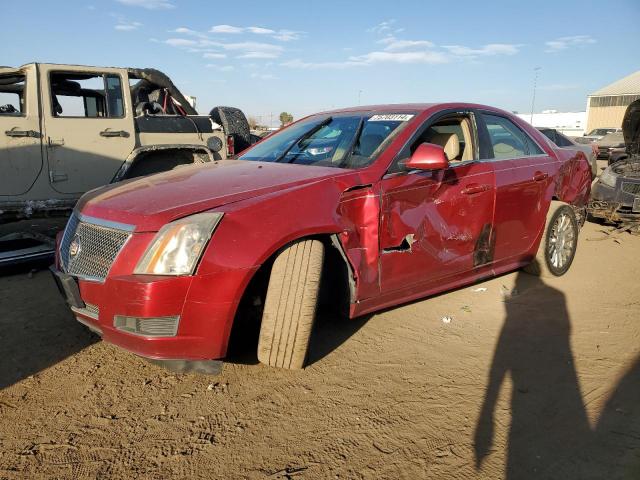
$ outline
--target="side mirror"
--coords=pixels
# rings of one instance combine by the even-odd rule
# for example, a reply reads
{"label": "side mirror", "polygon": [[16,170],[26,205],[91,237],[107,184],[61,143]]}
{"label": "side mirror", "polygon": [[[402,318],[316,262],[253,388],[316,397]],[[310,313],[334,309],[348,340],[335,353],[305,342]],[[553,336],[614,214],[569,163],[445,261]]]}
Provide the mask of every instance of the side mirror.
{"label": "side mirror", "polygon": [[412,155],[409,160],[405,163],[405,167],[410,170],[442,170],[449,167],[449,162],[444,151],[443,147],[435,144],[425,143],[421,143],[417,148]]}

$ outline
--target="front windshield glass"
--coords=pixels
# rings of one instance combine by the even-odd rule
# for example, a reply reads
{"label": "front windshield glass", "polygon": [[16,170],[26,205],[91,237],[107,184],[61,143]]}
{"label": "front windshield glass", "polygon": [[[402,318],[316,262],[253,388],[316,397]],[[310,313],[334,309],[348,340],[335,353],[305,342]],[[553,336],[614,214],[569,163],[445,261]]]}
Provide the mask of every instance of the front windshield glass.
{"label": "front windshield glass", "polygon": [[269,137],[239,157],[241,160],[278,162],[344,168],[359,168],[369,165],[381,150],[382,143],[395,135],[415,114],[397,114],[393,113],[375,114],[351,113],[353,114],[323,115],[311,117]]}

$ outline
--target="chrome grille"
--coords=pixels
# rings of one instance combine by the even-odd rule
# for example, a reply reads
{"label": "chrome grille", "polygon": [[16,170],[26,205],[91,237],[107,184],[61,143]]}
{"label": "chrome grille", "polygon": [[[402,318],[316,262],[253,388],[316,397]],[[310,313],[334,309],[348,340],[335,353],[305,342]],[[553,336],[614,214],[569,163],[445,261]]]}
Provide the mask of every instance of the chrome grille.
{"label": "chrome grille", "polygon": [[60,260],[62,267],[65,272],[82,278],[101,281],[105,279],[112,265],[120,251],[131,235],[133,227],[78,215],[74,213],[69,220],[60,246]]}
{"label": "chrome grille", "polygon": [[624,182],[622,184],[622,190],[625,192],[633,195],[640,196],[640,183],[636,183]]}

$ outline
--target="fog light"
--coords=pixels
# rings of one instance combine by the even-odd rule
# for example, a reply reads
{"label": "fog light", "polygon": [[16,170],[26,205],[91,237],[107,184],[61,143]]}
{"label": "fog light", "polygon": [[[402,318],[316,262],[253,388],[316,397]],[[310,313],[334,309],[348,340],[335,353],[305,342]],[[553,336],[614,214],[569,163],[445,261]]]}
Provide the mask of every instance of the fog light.
{"label": "fog light", "polygon": [[132,334],[149,337],[171,337],[176,336],[180,317],[178,316],[156,317],[137,317],[114,315],[114,327],[118,329]]}

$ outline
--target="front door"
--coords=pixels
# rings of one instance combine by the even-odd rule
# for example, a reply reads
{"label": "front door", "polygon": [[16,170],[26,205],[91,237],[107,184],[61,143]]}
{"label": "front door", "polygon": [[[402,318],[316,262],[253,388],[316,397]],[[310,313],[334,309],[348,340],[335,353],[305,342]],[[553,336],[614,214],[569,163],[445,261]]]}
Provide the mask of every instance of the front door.
{"label": "front door", "polygon": [[135,145],[134,125],[126,76],[118,69],[95,70],[82,67],[67,67],[45,66],[42,77],[49,80],[42,82],[46,138],[45,139],[50,181],[54,189],[63,193],[81,193],[110,182]]}
{"label": "front door", "polygon": [[[416,292],[433,284],[476,271],[492,261],[492,230],[495,188],[493,167],[491,163],[478,161],[474,120],[470,114],[459,113],[451,117],[437,120],[424,128],[410,147],[412,152],[423,141],[444,145],[451,166],[444,171],[416,172],[398,172],[387,175],[382,181],[383,193],[380,244],[381,291],[385,293],[414,288]],[[408,156],[410,152],[403,152],[401,156]]]}
{"label": "front door", "polygon": [[41,137],[38,110],[36,66],[32,65],[24,69],[11,71],[5,70],[0,75],[0,197],[20,195],[28,192],[36,180],[42,168],[43,161],[41,147]]}

